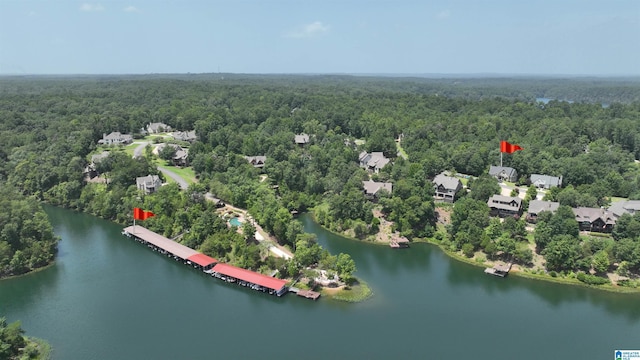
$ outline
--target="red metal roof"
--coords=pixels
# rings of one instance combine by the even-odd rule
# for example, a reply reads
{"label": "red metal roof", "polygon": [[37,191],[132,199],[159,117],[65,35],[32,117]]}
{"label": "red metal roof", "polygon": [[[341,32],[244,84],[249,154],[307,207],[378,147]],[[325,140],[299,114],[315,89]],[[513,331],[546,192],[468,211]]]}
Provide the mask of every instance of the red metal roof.
{"label": "red metal roof", "polygon": [[212,270],[221,274],[262,286],[266,288],[278,291],[286,285],[286,281],[268,276],[248,270],[225,264],[218,263],[218,264],[214,266]]}
{"label": "red metal roof", "polygon": [[200,253],[191,256],[186,259],[190,261],[191,261],[201,266],[205,267],[212,264],[217,263],[217,260],[204,254]]}

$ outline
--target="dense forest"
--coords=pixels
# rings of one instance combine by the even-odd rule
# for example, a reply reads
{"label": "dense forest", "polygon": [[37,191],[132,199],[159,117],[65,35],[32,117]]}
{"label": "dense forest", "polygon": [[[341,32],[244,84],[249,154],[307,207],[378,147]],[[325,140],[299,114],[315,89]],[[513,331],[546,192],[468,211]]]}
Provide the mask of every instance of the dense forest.
{"label": "dense forest", "polygon": [[3,184],[0,188],[0,207],[2,211],[0,215],[0,278],[9,275],[19,275],[46,265],[52,261],[56,251],[58,239],[54,236],[52,228],[45,213],[35,199],[25,197],[13,189]]}
{"label": "dense forest", "polygon": [[[209,74],[200,75],[49,78],[35,77],[5,77],[0,85],[0,181],[23,196],[87,212],[123,223],[131,221],[131,208],[138,205],[159,215],[147,221],[150,228],[171,237],[182,235],[180,242],[247,268],[279,268],[292,275],[311,263],[322,262],[339,272],[338,259],[321,250],[292,214],[314,208],[317,221],[335,231],[351,230],[353,236],[364,239],[378,232],[379,220],[371,214],[377,208],[401,235],[413,240],[435,237],[468,254],[480,249],[491,255],[507,254],[526,264],[533,256],[523,245],[527,238],[522,219],[498,223],[488,217],[487,198],[500,189],[495,182],[480,175],[499,162],[499,141],[506,139],[526,149],[504,157],[504,165],[517,168],[522,185],[533,172],[563,177],[564,188],[549,192],[548,198],[569,206],[606,206],[613,197],[640,199],[640,171],[634,160],[640,158],[640,86],[638,79],[470,79],[382,78],[338,76],[262,76]],[[109,173],[109,184],[85,184],[82,173],[103,134],[118,131],[140,137],[140,129],[150,122],[162,122],[178,130],[195,130],[199,139],[189,146],[189,160],[199,180],[183,193],[175,185],[163,187],[158,193],[141,197],[135,186],[135,177],[158,173],[149,157],[132,158],[122,149],[113,149],[102,171]],[[635,226],[640,220],[631,217],[625,230],[601,241],[581,239],[575,232],[565,210],[541,221],[535,232],[536,252],[546,256],[548,271],[586,270],[606,256],[607,264],[626,262],[623,268],[637,272],[640,267],[640,232]],[[286,263],[261,256],[262,249],[250,239],[228,229],[201,195],[208,191],[226,202],[248,210],[263,228],[296,253],[297,261]],[[479,178],[468,183],[471,191],[456,204],[447,233],[438,230],[430,180],[445,169]],[[372,177],[357,162],[361,151],[382,152],[393,161]],[[363,195],[362,180],[393,182],[393,191],[372,202]],[[243,156],[266,155],[264,169],[254,168]],[[309,133],[310,142],[302,147],[294,143],[294,134]],[[399,156],[396,140],[400,139],[407,158]],[[542,97],[573,101],[536,102]],[[555,260],[557,254],[574,256]]]}

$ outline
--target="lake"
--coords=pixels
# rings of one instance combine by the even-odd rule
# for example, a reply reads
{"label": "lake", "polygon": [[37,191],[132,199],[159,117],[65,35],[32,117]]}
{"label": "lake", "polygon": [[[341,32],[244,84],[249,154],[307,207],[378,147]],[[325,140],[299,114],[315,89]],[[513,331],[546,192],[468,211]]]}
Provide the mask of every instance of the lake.
{"label": "lake", "polygon": [[300,217],[307,231],[317,233],[319,242],[333,253],[347,252],[355,259],[358,269],[356,276],[368,282],[375,295],[364,303],[352,304],[321,298],[316,302],[290,295],[279,298],[220,281],[160,255],[121,235],[121,226],[88,215],[46,206],[46,210],[58,235],[62,238],[58,260],[54,266],[37,273],[0,282],[0,313],[10,321],[20,319],[27,334],[46,339],[54,346],[54,359],[172,359],[203,358],[248,359],[328,358],[347,359],[463,358],[482,359],[512,358],[523,359],[611,359],[614,349],[640,349],[640,296],[614,293],[512,277],[504,279],[488,276],[479,268],[450,259],[434,246],[422,244],[399,250],[343,239],[325,231],[305,215]]}

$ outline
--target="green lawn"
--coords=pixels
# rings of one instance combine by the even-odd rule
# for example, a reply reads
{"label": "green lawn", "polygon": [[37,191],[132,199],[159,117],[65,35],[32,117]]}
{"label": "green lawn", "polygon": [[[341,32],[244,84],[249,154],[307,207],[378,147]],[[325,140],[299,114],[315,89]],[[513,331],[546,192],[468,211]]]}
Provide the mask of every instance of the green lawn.
{"label": "green lawn", "polygon": [[[192,184],[197,182],[195,173],[191,167],[181,168],[171,166],[167,166],[165,161],[159,160],[163,163],[158,163],[158,165],[165,169],[175,173],[183,178],[187,183]],[[173,182],[172,178],[165,176],[169,182]]]}

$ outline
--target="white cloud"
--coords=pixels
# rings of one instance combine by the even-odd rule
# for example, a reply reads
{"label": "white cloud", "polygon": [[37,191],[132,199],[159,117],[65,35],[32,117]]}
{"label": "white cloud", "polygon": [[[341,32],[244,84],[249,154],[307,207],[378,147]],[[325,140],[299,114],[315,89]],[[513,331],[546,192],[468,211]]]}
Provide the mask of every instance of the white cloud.
{"label": "white cloud", "polygon": [[326,25],[319,21],[314,22],[306,25],[300,29],[286,34],[286,37],[295,38],[307,38],[319,35],[328,32],[330,28],[328,25]]}
{"label": "white cloud", "polygon": [[80,6],[80,10],[86,12],[97,12],[104,11],[105,9],[101,4],[97,3],[97,4],[84,3]]}
{"label": "white cloud", "polygon": [[446,19],[450,17],[451,15],[450,11],[448,10],[442,10],[444,11],[440,11],[437,15],[437,18],[442,19]]}
{"label": "white cloud", "polygon": [[123,10],[123,11],[128,12],[139,12],[139,9],[134,6],[130,5],[126,7]]}

